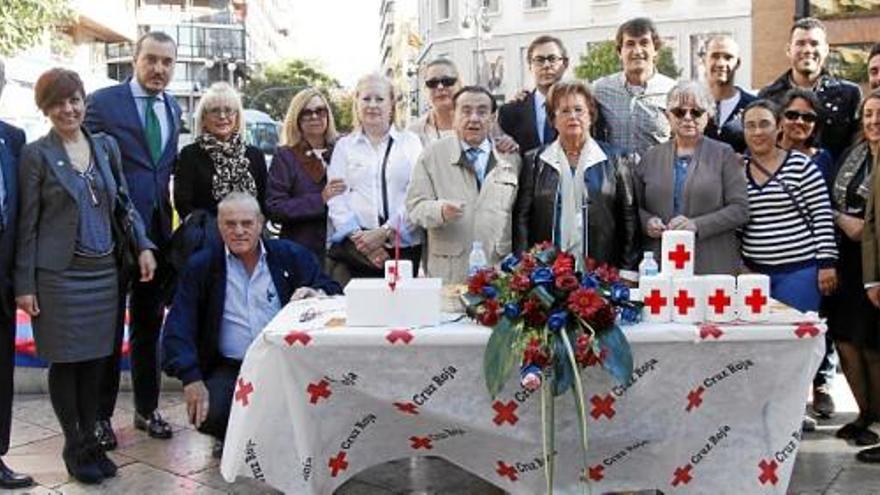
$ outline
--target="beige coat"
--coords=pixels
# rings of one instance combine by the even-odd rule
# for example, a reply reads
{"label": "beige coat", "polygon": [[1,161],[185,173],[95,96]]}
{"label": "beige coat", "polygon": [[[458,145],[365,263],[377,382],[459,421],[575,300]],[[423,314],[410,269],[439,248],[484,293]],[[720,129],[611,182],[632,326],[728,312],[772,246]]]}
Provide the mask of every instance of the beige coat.
{"label": "beige coat", "polygon": [[[448,285],[466,282],[469,256],[474,240],[481,241],[489,263],[495,264],[512,250],[512,210],[517,195],[520,160],[519,155],[502,155],[493,150],[489,158],[486,177],[482,186],[478,189],[475,173],[466,160],[457,137],[446,137],[435,142],[423,151],[413,171],[406,200],[410,221],[427,230],[427,248],[423,255],[426,260],[426,272],[428,276],[442,278]],[[457,220],[443,221],[440,208],[446,202],[465,205],[463,215]]]}

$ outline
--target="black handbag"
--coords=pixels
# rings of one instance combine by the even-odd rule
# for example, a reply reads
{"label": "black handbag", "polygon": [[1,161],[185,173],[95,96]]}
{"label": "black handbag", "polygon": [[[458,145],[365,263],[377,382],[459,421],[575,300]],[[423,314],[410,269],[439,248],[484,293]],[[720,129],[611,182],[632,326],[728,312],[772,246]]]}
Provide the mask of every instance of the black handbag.
{"label": "black handbag", "polygon": [[364,276],[369,277],[384,276],[384,268],[378,268],[370,261],[368,257],[359,251],[353,241],[349,238],[345,238],[342,242],[332,244],[326,255],[332,260],[346,265],[353,276]]}

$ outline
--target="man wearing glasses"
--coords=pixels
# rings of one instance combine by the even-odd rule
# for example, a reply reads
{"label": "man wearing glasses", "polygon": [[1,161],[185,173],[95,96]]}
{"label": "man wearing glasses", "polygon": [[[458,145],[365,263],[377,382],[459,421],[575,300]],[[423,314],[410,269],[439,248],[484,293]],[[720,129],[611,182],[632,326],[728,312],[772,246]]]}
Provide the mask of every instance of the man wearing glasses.
{"label": "man wearing glasses", "polygon": [[594,92],[600,111],[600,117],[595,133],[596,138],[641,155],[650,147],[667,141],[670,137],[670,125],[664,113],[667,94],[675,84],[674,80],[658,72],[656,66],[656,60],[662,45],[657,29],[651,20],[646,18],[636,18],[626,22],[619,27],[616,36],[617,50],[623,66],[623,71],[600,78],[594,85]]}
{"label": "man wearing glasses", "polygon": [[566,50],[560,39],[552,36],[542,35],[533,40],[527,50],[528,63],[534,79],[535,89],[523,98],[509,102],[501,106],[498,112],[498,122],[502,130],[518,144],[522,153],[551,142],[556,138],[556,132],[547,118],[545,106],[546,96],[551,86],[560,80],[568,67],[569,61]]}

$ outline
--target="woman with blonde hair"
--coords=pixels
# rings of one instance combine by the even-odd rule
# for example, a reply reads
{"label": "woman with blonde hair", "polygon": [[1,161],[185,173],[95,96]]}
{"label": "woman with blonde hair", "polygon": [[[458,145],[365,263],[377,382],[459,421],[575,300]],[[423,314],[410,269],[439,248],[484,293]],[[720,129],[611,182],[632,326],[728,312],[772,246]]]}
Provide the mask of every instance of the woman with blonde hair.
{"label": "woman with blonde hair", "polygon": [[330,196],[342,192],[341,181],[327,186],[327,166],[337,138],[337,134],[330,105],[325,96],[318,89],[308,88],[296,94],[291,101],[283,125],[282,143],[273,158],[269,174],[266,203],[267,214],[271,220],[281,225],[280,237],[303,244],[318,256],[319,260],[323,260],[326,243],[327,208],[326,201]]}
{"label": "woman with blonde hair", "polygon": [[419,266],[423,232],[409,222],[405,206],[405,198],[413,167],[423,148],[419,139],[413,132],[398,129],[395,124],[395,103],[397,96],[394,86],[387,78],[378,74],[369,74],[357,82],[353,105],[355,130],[350,134],[338,140],[333,152],[328,172],[328,179],[343,179],[343,193],[329,199],[328,203],[331,226],[329,257],[336,262],[334,278],[341,282],[351,276],[384,276],[384,263],[394,251],[389,250],[399,234],[401,257],[412,261],[413,268]]}

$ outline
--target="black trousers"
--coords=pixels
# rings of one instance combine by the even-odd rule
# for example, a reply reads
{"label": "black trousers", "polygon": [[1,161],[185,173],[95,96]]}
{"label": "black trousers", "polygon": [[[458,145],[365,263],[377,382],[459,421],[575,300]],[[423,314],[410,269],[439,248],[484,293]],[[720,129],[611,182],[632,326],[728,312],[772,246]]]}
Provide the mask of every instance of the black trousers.
{"label": "black trousers", "polygon": [[14,303],[10,301],[0,301],[0,456],[5,455],[9,448],[12,414],[13,387],[15,327],[15,318]]}
{"label": "black trousers", "polygon": [[[165,303],[164,282],[167,278],[170,268],[163,253],[154,251],[158,264],[154,280],[145,283],[134,279],[130,284],[131,288],[128,299],[130,316],[129,337],[131,368],[131,375],[136,413],[147,416],[157,409],[160,386],[160,370],[159,341],[164,317]],[[123,339],[125,299],[123,295],[120,301],[120,318],[118,322],[113,355],[106,359],[102,366],[98,413],[98,419],[111,419],[116,404],[120,379],[120,363]]]}
{"label": "black trousers", "polygon": [[225,358],[211,373],[204,378],[204,382],[209,394],[209,407],[207,417],[198,430],[203,433],[210,435],[222,441],[225,436],[238,375],[241,362]]}

